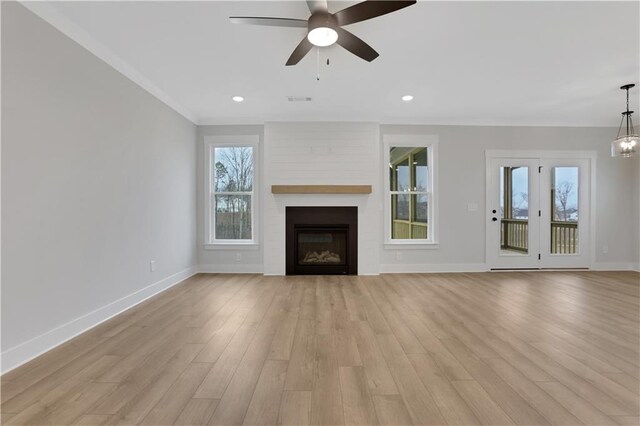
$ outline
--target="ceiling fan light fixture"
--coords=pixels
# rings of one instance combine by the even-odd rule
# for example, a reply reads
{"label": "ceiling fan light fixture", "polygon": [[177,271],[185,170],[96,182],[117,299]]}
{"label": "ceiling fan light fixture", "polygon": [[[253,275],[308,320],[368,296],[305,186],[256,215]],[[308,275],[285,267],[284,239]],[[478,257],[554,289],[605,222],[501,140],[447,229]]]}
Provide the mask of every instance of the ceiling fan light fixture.
{"label": "ceiling fan light fixture", "polygon": [[635,86],[634,84],[627,84],[620,87],[621,90],[626,90],[626,98],[627,102],[626,107],[626,111],[622,112],[622,118],[616,139],[611,144],[611,157],[622,157],[626,158],[633,157],[637,150],[640,143],[640,139],[634,129],[632,115],[635,112],[629,110],[629,90]]}
{"label": "ceiling fan light fixture", "polygon": [[242,102],[244,101],[244,97],[240,96],[233,96],[232,99],[234,102]]}
{"label": "ceiling fan light fixture", "polygon": [[338,40],[337,25],[335,18],[331,14],[325,13],[315,13],[308,19],[308,30],[307,39],[312,44],[319,47],[324,47],[332,45]]}
{"label": "ceiling fan light fixture", "polygon": [[320,47],[324,47],[329,46],[333,44],[337,41],[338,37],[337,32],[333,28],[327,27],[319,27],[309,31],[307,36],[308,40],[314,45]]}

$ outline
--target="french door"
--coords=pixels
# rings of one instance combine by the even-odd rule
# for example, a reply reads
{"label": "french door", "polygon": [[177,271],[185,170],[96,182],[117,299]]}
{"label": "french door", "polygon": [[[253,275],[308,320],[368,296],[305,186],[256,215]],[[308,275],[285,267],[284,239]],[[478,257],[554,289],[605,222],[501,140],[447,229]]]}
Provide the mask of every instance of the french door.
{"label": "french door", "polygon": [[517,158],[491,157],[487,155],[487,193],[486,258],[489,269],[587,268],[590,264],[590,160],[585,158]]}

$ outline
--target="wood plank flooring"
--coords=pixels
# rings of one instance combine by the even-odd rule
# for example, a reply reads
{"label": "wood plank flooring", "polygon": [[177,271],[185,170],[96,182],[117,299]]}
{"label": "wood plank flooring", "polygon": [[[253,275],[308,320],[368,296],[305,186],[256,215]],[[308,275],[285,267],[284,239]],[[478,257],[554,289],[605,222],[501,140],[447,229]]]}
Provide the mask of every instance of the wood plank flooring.
{"label": "wood plank flooring", "polygon": [[343,425],[475,424],[564,425],[640,425],[640,373],[639,362],[640,274],[631,272],[513,272],[461,274],[394,274],[373,277],[335,276],[272,277],[259,275],[199,274],[1,377],[2,424],[55,425],[201,425]]}

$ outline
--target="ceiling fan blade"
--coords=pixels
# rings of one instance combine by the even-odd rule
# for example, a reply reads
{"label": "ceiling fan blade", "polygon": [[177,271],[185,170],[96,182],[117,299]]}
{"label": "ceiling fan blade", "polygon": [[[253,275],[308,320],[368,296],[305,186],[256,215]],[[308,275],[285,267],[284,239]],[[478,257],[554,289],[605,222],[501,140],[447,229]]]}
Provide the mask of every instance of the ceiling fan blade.
{"label": "ceiling fan blade", "polygon": [[308,24],[307,20],[288,18],[262,17],[229,17],[230,21],[235,24],[240,24],[259,25],[266,26],[289,27],[307,28]]}
{"label": "ceiling fan blade", "polygon": [[313,47],[313,44],[305,36],[303,39],[294,50],[289,58],[286,63],[286,66],[296,65]]}
{"label": "ceiling fan blade", "polygon": [[369,62],[372,61],[380,55],[370,46],[362,40],[348,31],[338,27],[336,30],[338,34],[338,39],[336,43],[355,55]]}
{"label": "ceiling fan blade", "polygon": [[387,14],[415,4],[417,0],[407,1],[403,1],[399,0],[391,1],[367,0],[344,9],[334,14],[339,26],[352,24]]}
{"label": "ceiling fan blade", "polygon": [[324,13],[328,12],[328,7],[327,0],[307,0],[307,4],[312,14],[316,13],[317,12],[324,12]]}

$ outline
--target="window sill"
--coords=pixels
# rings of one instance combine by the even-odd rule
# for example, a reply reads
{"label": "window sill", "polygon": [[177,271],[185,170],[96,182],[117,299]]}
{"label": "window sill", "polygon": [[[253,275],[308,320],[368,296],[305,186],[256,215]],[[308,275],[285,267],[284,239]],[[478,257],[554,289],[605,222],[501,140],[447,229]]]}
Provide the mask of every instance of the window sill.
{"label": "window sill", "polygon": [[406,250],[437,250],[440,248],[440,244],[437,242],[411,242],[407,241],[397,242],[390,242],[388,241],[384,243],[384,250],[400,250],[398,249]]}
{"label": "window sill", "polygon": [[252,242],[240,242],[236,243],[206,243],[203,245],[205,250],[257,250],[261,247],[258,243]]}

